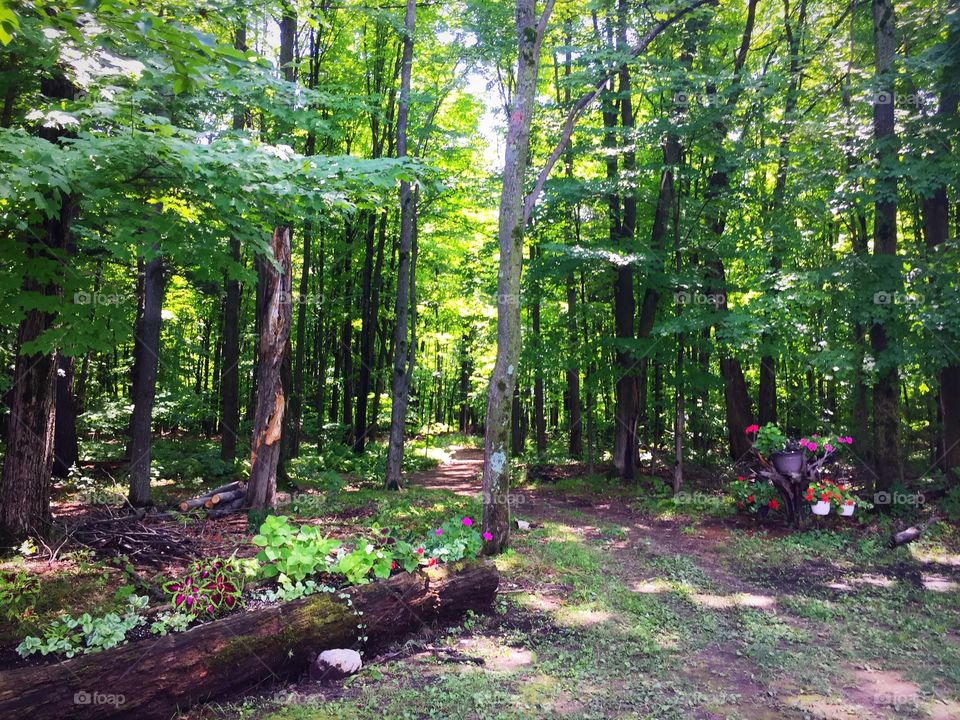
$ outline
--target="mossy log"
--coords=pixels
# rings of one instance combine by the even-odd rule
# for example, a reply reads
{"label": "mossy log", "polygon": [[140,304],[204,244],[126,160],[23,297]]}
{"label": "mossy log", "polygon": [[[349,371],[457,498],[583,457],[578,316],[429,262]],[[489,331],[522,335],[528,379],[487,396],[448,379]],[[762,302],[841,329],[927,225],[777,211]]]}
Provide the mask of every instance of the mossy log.
{"label": "mossy log", "polygon": [[483,561],[439,566],[413,574],[402,573],[392,578],[348,590],[352,606],[343,597],[320,594],[297,601],[246,611],[196,627],[186,632],[138,641],[116,648],[54,664],[10,670],[0,673],[0,717],[21,717],[33,720],[103,718],[169,719],[175,712],[218,696],[241,693],[269,681],[300,674],[318,652],[335,647],[374,649],[437,620],[457,618],[468,610],[481,611],[490,607],[498,585],[498,573],[491,562]]}

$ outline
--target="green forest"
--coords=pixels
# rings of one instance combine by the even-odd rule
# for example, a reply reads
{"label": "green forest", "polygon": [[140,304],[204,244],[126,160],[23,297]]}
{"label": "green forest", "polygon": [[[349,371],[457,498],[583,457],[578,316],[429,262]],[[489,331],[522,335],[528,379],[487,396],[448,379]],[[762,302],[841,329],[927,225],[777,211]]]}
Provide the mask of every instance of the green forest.
{"label": "green forest", "polygon": [[960,2],[953,0],[438,0],[63,0],[0,0],[0,718],[317,718],[960,718]]}

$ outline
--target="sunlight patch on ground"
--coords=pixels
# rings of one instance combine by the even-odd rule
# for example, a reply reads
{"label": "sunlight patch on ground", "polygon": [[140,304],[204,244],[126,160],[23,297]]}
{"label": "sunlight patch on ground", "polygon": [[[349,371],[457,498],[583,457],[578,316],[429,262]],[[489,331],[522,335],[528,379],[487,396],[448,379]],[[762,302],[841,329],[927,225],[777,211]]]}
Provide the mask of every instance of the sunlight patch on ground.
{"label": "sunlight patch on ground", "polygon": [[955,720],[960,717],[960,703],[952,700],[940,699],[923,702],[919,707],[922,716],[931,720]]}
{"label": "sunlight patch on ground", "polygon": [[517,602],[529,609],[547,612],[557,612],[562,606],[562,599],[552,595],[530,594],[517,597]]}
{"label": "sunlight patch on ground", "polygon": [[672,584],[660,578],[656,578],[651,580],[637,581],[630,585],[629,589],[635,592],[643,594],[657,594],[672,591]]}
{"label": "sunlight patch on ground", "polygon": [[582,607],[578,608],[562,608],[555,613],[557,621],[569,627],[580,627],[578,628],[591,627],[611,620],[615,617],[613,613],[603,610]]}
{"label": "sunlight patch on ground", "polygon": [[728,609],[739,606],[758,608],[768,608],[776,605],[776,599],[769,596],[745,593],[724,596],[702,593],[690,593],[690,599],[699,605],[713,609]]}
{"label": "sunlight patch on ground", "polygon": [[922,577],[922,583],[925,589],[937,592],[946,592],[955,591],[958,587],[958,583],[942,575],[936,574],[924,574]]}
{"label": "sunlight patch on ground", "polygon": [[457,651],[465,655],[478,656],[485,660],[484,670],[490,670],[502,672],[512,671],[519,668],[532,665],[536,658],[535,653],[529,650],[502,644],[494,639],[482,636],[475,636],[458,643]]}
{"label": "sunlight patch on ground", "polygon": [[927,563],[936,563],[958,567],[960,567],[960,554],[950,553],[942,548],[938,548],[926,546],[916,546],[910,545],[909,550],[911,554],[917,561]]}
{"label": "sunlight patch on ground", "polygon": [[850,578],[849,582],[855,585],[870,585],[875,587],[888,588],[894,587],[896,585],[896,581],[890,578],[873,574],[864,574],[856,577]]}
{"label": "sunlight patch on ground", "polygon": [[806,716],[815,720],[879,720],[882,716],[862,706],[816,694],[803,694],[784,698],[784,704],[790,707],[803,712]]}

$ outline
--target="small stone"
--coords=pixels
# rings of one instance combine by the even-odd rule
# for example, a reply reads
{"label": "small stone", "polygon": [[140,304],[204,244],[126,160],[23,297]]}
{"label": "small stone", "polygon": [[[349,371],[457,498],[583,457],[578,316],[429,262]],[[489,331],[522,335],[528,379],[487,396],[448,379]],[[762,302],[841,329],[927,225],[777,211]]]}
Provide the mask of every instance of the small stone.
{"label": "small stone", "polygon": [[360,655],[357,651],[350,649],[334,649],[323,651],[312,664],[310,674],[312,680],[321,681],[338,680],[358,672],[362,667],[362,660]]}

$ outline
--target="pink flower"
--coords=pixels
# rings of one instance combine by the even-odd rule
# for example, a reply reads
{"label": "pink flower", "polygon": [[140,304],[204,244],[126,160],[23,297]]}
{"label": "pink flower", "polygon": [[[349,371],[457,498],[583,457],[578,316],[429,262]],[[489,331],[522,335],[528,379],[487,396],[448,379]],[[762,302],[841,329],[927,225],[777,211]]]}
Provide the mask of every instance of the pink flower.
{"label": "pink flower", "polygon": [[834,449],[832,445],[828,444],[827,443],[824,447],[825,451],[829,453],[834,451]]}
{"label": "pink flower", "polygon": [[492,541],[493,537],[491,533],[489,532],[484,532],[483,531],[482,536],[485,541]]}
{"label": "pink flower", "polygon": [[814,452],[816,451],[818,447],[817,443],[811,442],[806,446],[809,451]]}
{"label": "pink flower", "polygon": [[799,442],[799,445],[804,448],[808,448],[809,441],[805,438],[801,438]]}
{"label": "pink flower", "polygon": [[437,528],[435,531],[435,535],[437,536],[441,536],[443,533],[442,529],[441,528]]}
{"label": "pink flower", "polygon": [[755,424],[752,424],[745,428],[745,434],[749,434],[756,433],[759,431],[759,426]]}
{"label": "pink flower", "polygon": [[465,526],[470,526],[474,523],[470,517],[463,517],[462,520],[462,524]]}

